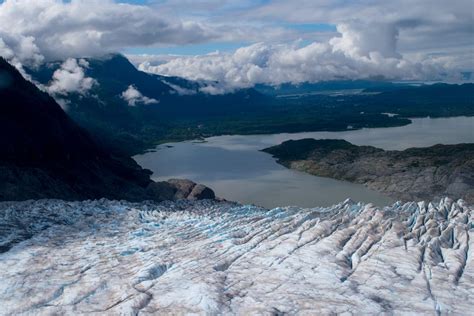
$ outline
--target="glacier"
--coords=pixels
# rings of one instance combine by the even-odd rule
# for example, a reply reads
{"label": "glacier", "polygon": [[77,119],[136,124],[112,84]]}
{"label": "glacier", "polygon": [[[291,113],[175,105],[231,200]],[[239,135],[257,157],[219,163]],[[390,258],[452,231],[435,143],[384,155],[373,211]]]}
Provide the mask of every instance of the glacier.
{"label": "glacier", "polygon": [[231,202],[206,200],[200,201],[152,202],[134,203],[104,200],[76,202],[49,200],[0,203],[0,315],[32,314],[39,315],[81,314],[130,315],[144,314],[177,315],[240,315],[419,314],[437,315],[452,314],[471,315],[474,303],[473,208],[461,200],[456,201],[446,198],[436,203],[398,203],[382,208],[349,200],[329,208],[313,208],[283,207],[270,210]]}

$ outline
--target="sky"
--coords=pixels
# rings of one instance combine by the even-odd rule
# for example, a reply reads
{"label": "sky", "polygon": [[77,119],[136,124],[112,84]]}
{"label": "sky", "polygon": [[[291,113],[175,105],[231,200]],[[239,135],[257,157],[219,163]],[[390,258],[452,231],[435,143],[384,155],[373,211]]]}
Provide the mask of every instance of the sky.
{"label": "sky", "polygon": [[364,0],[143,0],[114,1],[110,0],[0,0],[0,54],[18,67],[33,67],[49,61],[96,57],[115,52],[123,53],[141,70],[164,75],[181,76],[193,80],[218,81],[207,92],[220,93],[261,83],[276,85],[286,82],[297,83],[339,79],[384,78],[391,80],[409,80],[458,81],[463,78],[461,73],[474,71],[474,0],[398,0],[386,1]]}

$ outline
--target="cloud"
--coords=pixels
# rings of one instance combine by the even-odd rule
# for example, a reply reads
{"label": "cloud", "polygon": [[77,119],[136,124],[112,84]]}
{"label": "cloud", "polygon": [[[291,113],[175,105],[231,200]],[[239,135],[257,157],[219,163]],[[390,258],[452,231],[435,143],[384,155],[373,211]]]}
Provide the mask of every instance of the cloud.
{"label": "cloud", "polygon": [[161,81],[170,87],[179,95],[193,95],[197,93],[197,91],[193,89],[189,89],[169,82],[165,80]]}
{"label": "cloud", "polygon": [[35,66],[40,64],[43,62],[44,58],[40,53],[39,49],[34,42],[34,38],[30,36],[16,35],[11,35],[0,31],[0,56],[1,56],[9,60],[16,60],[17,62]]}
{"label": "cloud", "polygon": [[460,0],[448,2],[444,0],[393,0],[389,1],[357,0],[346,1],[334,0],[274,0],[244,13],[240,19],[274,21],[286,21],[290,23],[329,23],[334,24],[349,23],[353,21],[364,21],[375,26],[388,25],[393,26],[399,30],[399,37],[398,48],[403,53],[424,50],[438,53],[447,48],[467,48],[472,50],[474,45],[472,39],[474,31],[473,25],[474,21],[472,0]]}
{"label": "cloud", "polygon": [[88,68],[88,62],[82,58],[78,60],[70,58],[63,62],[60,68],[54,72],[52,82],[45,88],[48,92],[54,95],[66,95],[70,93],[75,93],[86,94],[97,82],[92,78],[86,77],[83,68]]}
{"label": "cloud", "polygon": [[199,56],[169,56],[150,58],[150,61],[139,63],[139,69],[163,75],[178,76],[194,80],[213,82],[200,90],[214,95],[236,89],[250,87],[258,83],[277,85],[288,82],[297,83],[339,79],[362,79],[380,77],[391,79],[422,80],[441,80],[457,74],[460,69],[451,69],[450,59],[412,57],[407,59],[397,51],[398,31],[392,26],[353,22],[338,24],[337,29],[341,36],[335,37],[326,42],[316,42],[303,46],[299,43],[275,45],[271,44],[259,43],[238,49],[233,53],[216,53]]}
{"label": "cloud", "polygon": [[385,58],[399,58],[402,56],[397,52],[398,30],[395,25],[383,23],[357,23],[342,23],[337,26],[337,30],[342,36],[333,38],[329,41],[334,52],[341,52],[345,55],[351,58],[370,57],[370,54],[376,52]]}
{"label": "cloud", "polygon": [[[0,6],[0,37],[5,41],[4,34],[8,34],[10,38],[23,39],[34,45],[34,50],[39,51],[46,60],[64,59],[70,57],[79,57],[94,56],[116,51],[127,47],[144,46],[159,44],[186,44],[197,43],[220,37],[224,32],[219,33],[204,23],[193,21],[182,21],[165,17],[157,11],[145,6],[117,3],[110,0],[74,0],[66,2],[59,0],[6,0]],[[18,55],[23,51],[10,47]]]}
{"label": "cloud", "polygon": [[137,88],[132,85],[130,85],[123,93],[122,91],[121,97],[127,102],[129,106],[135,106],[140,103],[143,104],[155,104],[159,103],[159,101],[155,99],[144,96],[143,96],[141,92],[136,89]]}
{"label": "cloud", "polygon": [[[191,49],[196,44],[201,44],[209,50],[223,43],[244,46],[234,52],[220,52],[197,56],[128,56],[143,70],[161,74],[219,82],[201,86],[202,91],[215,94],[260,83],[277,84],[288,82],[318,81],[344,78],[352,79],[382,76],[391,79],[411,79],[446,80],[456,77],[462,71],[474,71],[473,52],[474,23],[472,13],[472,0],[460,0],[448,2],[444,0],[400,0],[386,1],[364,0],[345,1],[337,0],[271,0],[260,1],[202,0],[198,1],[180,0],[147,1],[147,5],[120,3],[109,0],[7,0],[0,3],[0,55],[5,57],[26,75],[22,66],[34,67],[45,61],[92,57],[136,47],[152,49],[186,46]],[[65,70],[59,74],[72,80],[81,74]],[[331,31],[318,31],[317,25],[331,26]],[[58,87],[58,91],[67,91],[66,87]]]}
{"label": "cloud", "polygon": [[[337,33],[325,41],[314,41],[308,44],[296,41],[289,44],[273,44],[262,42],[238,49],[233,53],[216,53],[194,56],[136,56],[131,58],[141,70],[164,75],[179,76],[194,80],[218,81],[200,89],[204,92],[218,94],[240,88],[250,87],[258,83],[277,85],[287,82],[296,83],[338,79],[352,79],[381,78],[403,80],[426,80],[457,81],[461,80],[461,72],[474,71],[474,64],[472,56],[474,32],[472,16],[465,13],[467,5],[463,0],[464,6],[457,4],[447,7],[445,2],[434,1],[432,9],[428,10],[418,5],[413,6],[412,11],[406,11],[391,5],[381,5],[365,6],[361,1],[355,1],[356,5],[335,6],[333,0],[323,2],[299,1],[307,12],[293,18],[298,22],[316,22],[327,13],[326,21],[338,21],[336,25]],[[276,1],[265,7],[275,15],[278,11],[287,12],[292,20],[290,6],[295,6],[295,10],[299,12],[302,8],[286,1]],[[354,14],[348,15],[348,8],[354,9]],[[406,1],[397,1],[406,5]]]}
{"label": "cloud", "polygon": [[23,67],[23,65],[27,65],[31,67],[36,67],[44,61],[44,56],[40,54],[39,48],[34,44],[34,38],[30,36],[16,35],[13,36],[9,34],[5,33],[0,30],[0,55],[17,68],[26,79],[31,80],[31,77],[26,72]]}

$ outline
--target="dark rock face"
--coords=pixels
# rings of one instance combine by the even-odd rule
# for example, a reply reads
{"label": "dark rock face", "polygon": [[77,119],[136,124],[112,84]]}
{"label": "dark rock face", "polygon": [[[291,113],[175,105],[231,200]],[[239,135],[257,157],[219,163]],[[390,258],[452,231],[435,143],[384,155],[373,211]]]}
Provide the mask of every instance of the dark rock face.
{"label": "dark rock face", "polygon": [[176,192],[176,188],[171,184],[167,182],[153,182],[148,185],[147,189],[146,189],[148,194],[155,197],[159,200],[173,200],[175,196]]}
{"label": "dark rock face", "polygon": [[324,140],[305,139],[296,141],[289,141],[263,150],[277,158],[279,162],[287,167],[307,172],[314,175],[333,178],[363,184],[370,188],[401,200],[432,200],[446,195],[456,198],[462,198],[470,203],[474,203],[474,144],[438,145],[426,148],[412,148],[402,151],[388,151],[368,146],[356,146],[344,140]]}
{"label": "dark rock face", "polygon": [[185,199],[189,196],[196,184],[193,182],[189,180],[177,179],[171,179],[167,181],[176,189],[176,198],[179,199]]}
{"label": "dark rock face", "polygon": [[[153,182],[149,179],[151,172],[143,169],[130,158],[120,155],[114,155],[99,145],[89,133],[74,123],[53,99],[30,82],[24,79],[20,73],[4,59],[0,58],[0,200],[20,200],[50,198],[70,200],[96,199],[103,198],[134,201],[140,201],[148,199],[161,200],[176,196],[179,189],[172,185],[163,185],[159,188],[147,189]],[[188,196],[194,186],[184,195]]]}
{"label": "dark rock face", "polygon": [[215,197],[215,193],[209,188],[201,184],[196,184],[187,199],[195,200],[210,199],[214,199]]}
{"label": "dark rock face", "polygon": [[189,180],[183,179],[171,179],[164,182],[154,182],[150,184],[147,188],[148,193],[152,195],[158,197],[162,200],[178,200],[183,199],[192,200],[215,199],[215,194],[213,190],[201,184],[197,184]]}

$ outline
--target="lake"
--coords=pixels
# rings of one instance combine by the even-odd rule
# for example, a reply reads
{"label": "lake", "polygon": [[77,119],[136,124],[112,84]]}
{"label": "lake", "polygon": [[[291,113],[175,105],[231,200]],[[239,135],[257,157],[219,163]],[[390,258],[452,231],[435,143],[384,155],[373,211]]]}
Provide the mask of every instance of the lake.
{"label": "lake", "polygon": [[191,141],[164,144],[157,147],[156,151],[133,157],[141,166],[153,171],[153,179],[159,181],[175,178],[186,178],[207,185],[215,191],[217,196],[246,204],[253,204],[269,208],[292,205],[303,207],[328,206],[350,198],[356,201],[371,202],[380,206],[391,204],[394,200],[379,193],[368,189],[361,185],[311,175],[288,169],[276,163],[272,157],[260,150],[290,139],[312,138],[319,139],[344,139],[356,145],[369,145],[389,150],[400,150],[412,147],[425,147],[437,144],[454,144],[474,141],[474,117],[458,117],[454,118],[428,118],[414,119],[412,124],[401,127],[354,130],[339,132],[320,132],[288,133],[265,135],[238,135],[211,137],[203,141]]}

